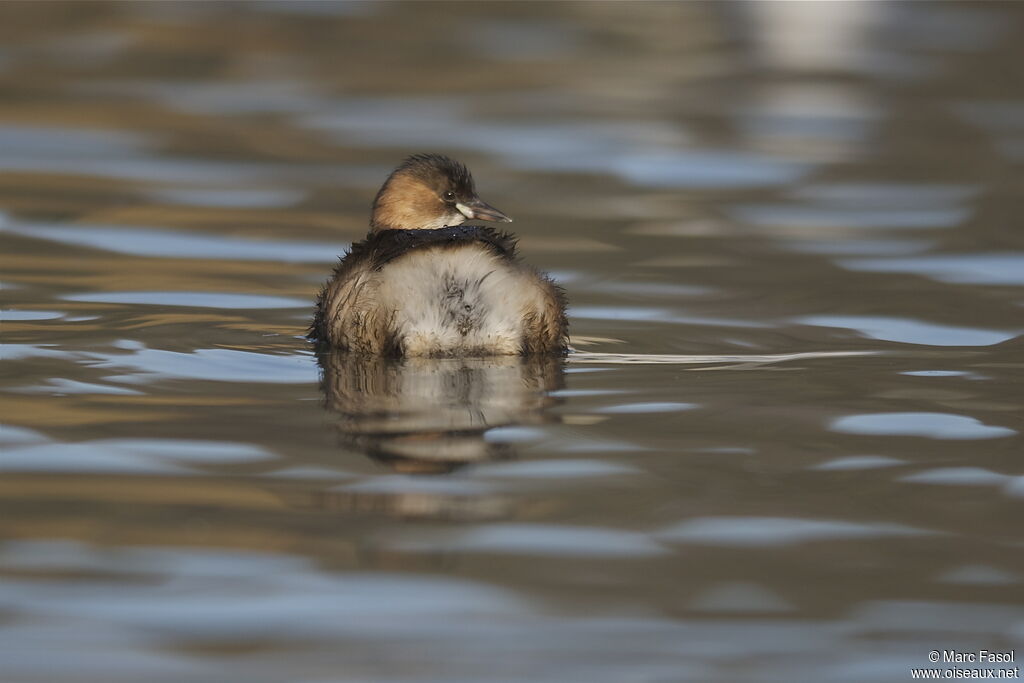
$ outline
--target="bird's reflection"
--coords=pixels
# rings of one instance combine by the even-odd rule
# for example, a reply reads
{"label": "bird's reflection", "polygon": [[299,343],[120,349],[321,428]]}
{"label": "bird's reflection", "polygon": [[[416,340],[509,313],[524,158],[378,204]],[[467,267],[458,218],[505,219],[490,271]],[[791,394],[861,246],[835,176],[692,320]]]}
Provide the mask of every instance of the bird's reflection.
{"label": "bird's reflection", "polygon": [[328,350],[317,357],[322,370],[321,385],[327,409],[337,416],[337,428],[343,445],[358,450],[400,472],[447,472],[468,463],[513,456],[510,445],[488,441],[485,433],[494,428],[554,421],[556,417],[544,412],[556,400],[547,393],[563,386],[563,359],[554,357],[426,358],[391,359],[359,356]]}

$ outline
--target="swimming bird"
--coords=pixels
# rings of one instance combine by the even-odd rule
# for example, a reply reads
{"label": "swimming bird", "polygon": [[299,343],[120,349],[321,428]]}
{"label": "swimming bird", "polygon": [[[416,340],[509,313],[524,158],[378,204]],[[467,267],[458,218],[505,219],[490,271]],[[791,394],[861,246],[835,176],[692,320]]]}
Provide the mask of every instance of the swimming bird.
{"label": "swimming bird", "polygon": [[517,255],[515,236],[489,227],[462,225],[468,220],[511,222],[511,218],[479,199],[471,173],[464,164],[439,154],[416,154],[405,159],[389,176],[374,199],[367,238],[350,247],[319,294],[309,336],[320,346],[382,356],[473,356],[559,354],[567,350],[567,325],[564,294],[551,278],[521,261]]}

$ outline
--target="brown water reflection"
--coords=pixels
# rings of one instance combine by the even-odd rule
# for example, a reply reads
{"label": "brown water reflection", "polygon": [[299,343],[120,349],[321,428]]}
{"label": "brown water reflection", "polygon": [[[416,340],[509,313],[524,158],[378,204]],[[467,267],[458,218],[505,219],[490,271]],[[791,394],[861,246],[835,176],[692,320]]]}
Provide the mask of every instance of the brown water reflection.
{"label": "brown water reflection", "polygon": [[544,408],[556,402],[548,394],[562,387],[562,358],[548,357],[523,358],[509,357],[454,359],[380,359],[330,351],[320,354],[321,384],[327,410],[337,414],[336,427],[343,446],[360,451],[401,473],[448,472],[464,464],[508,457],[508,445],[488,439],[488,432],[502,427],[544,423]]}
{"label": "brown water reflection", "polygon": [[[1014,3],[10,3],[0,4],[0,355],[0,678],[21,681],[858,681],[901,681],[935,649],[994,650],[1024,647],[1022,344],[1024,103],[1022,9]],[[316,356],[303,338],[315,293],[346,244],[364,235],[370,199],[392,164],[411,151],[443,151],[467,161],[487,196],[515,216],[523,253],[568,288],[575,354],[564,363],[494,360],[378,362]]]}

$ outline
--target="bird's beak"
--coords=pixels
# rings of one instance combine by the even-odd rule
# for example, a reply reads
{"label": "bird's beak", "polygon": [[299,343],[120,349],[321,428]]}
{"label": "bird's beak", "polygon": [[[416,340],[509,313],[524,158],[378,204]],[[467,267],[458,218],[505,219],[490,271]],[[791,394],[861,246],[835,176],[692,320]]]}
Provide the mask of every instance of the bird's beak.
{"label": "bird's beak", "polygon": [[474,219],[501,222],[512,222],[512,218],[490,205],[477,198],[475,198],[465,204],[461,203],[456,203],[456,208],[468,219]]}

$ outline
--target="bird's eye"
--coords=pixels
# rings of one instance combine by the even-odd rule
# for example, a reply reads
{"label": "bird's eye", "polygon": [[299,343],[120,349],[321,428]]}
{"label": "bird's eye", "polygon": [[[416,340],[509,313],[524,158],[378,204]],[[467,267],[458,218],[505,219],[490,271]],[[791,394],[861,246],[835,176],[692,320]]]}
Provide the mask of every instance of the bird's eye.
{"label": "bird's eye", "polygon": [[443,195],[444,200],[447,201],[454,201],[456,198],[456,194],[452,191],[446,191]]}

